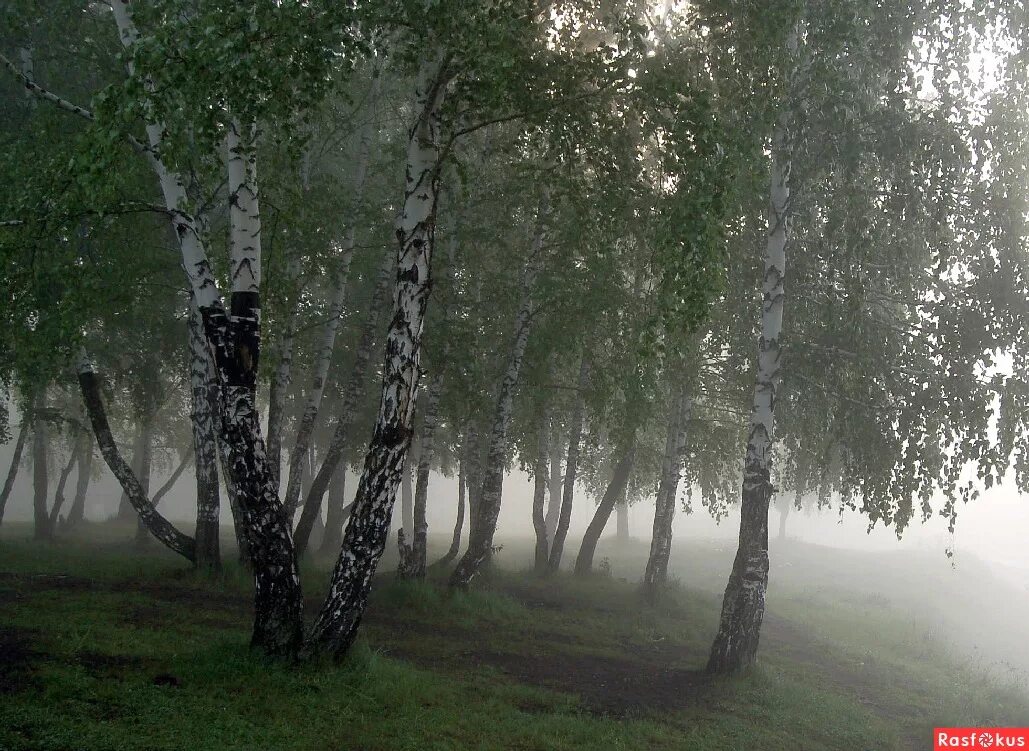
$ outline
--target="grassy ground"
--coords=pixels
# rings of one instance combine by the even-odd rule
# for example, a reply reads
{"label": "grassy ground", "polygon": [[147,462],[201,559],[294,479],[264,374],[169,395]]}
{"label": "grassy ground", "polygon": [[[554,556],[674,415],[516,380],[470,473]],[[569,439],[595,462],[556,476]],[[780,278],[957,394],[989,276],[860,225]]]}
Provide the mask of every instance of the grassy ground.
{"label": "grassy ground", "polygon": [[[155,549],[142,553],[120,543],[87,544],[79,539],[42,547],[22,540],[27,530],[14,528],[0,545],[0,749],[275,749],[359,751],[417,749],[757,749],[761,751],[927,749],[932,726],[1029,725],[1029,701],[1023,691],[975,662],[958,658],[884,597],[854,589],[786,587],[769,602],[759,668],[744,680],[710,680],[701,673],[720,605],[715,588],[673,587],[657,607],[643,605],[633,585],[615,576],[541,581],[525,573],[498,570],[479,591],[451,596],[435,584],[401,584],[386,573],[378,582],[358,646],[345,665],[296,668],[264,660],[248,651],[249,595],[247,578],[232,568],[216,579],[195,576],[174,558]],[[312,612],[327,574],[317,565],[304,573]],[[694,551],[698,566],[720,558]],[[639,544],[625,553],[625,561],[640,557]],[[111,537],[108,531],[90,527],[93,538]],[[801,545],[797,555],[818,556]]]}

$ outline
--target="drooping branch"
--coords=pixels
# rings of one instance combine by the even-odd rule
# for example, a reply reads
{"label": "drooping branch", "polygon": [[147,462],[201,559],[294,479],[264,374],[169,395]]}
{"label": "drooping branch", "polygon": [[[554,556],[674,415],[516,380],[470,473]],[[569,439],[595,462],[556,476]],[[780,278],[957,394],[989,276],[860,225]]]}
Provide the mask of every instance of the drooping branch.
{"label": "drooping branch", "polygon": [[90,110],[75,104],[39,85],[23,72],[7,57],[0,53],[0,64],[7,68],[29,93],[38,98],[51,103],[61,109],[90,121],[94,120],[93,114]]}

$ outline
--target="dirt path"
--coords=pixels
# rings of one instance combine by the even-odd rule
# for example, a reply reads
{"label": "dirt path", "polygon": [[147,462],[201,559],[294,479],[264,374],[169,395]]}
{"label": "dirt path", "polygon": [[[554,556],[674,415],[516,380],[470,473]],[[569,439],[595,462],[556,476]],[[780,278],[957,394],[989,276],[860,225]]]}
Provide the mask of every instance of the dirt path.
{"label": "dirt path", "polygon": [[[691,653],[685,646],[666,642],[647,650],[627,648],[621,657],[591,652],[565,634],[534,632],[532,651],[502,651],[489,633],[421,621],[373,604],[365,619],[378,649],[428,669],[451,673],[467,673],[489,667],[516,682],[580,696],[589,712],[616,717],[640,717],[702,704],[717,699],[709,678],[699,669],[686,669],[682,665],[703,665],[705,655]],[[46,589],[82,592],[138,592],[157,601],[154,607],[135,607],[126,613],[135,623],[163,625],[162,604],[186,605],[200,616],[246,626],[250,616],[250,598],[240,593],[201,589],[169,583],[100,580],[64,575],[31,575],[0,572],[0,599],[24,597]],[[813,672],[821,683],[854,698],[895,727],[906,727],[917,715],[917,709],[884,702],[875,693],[883,678],[863,666],[849,663],[795,624],[769,614],[765,621],[762,645]],[[25,665],[41,656],[26,646],[33,641],[10,629],[0,631],[0,692],[17,689]],[[507,592],[531,609],[563,609],[561,601],[514,588]],[[913,732],[903,747],[920,748]],[[313,597],[308,603],[309,611],[321,604]]]}

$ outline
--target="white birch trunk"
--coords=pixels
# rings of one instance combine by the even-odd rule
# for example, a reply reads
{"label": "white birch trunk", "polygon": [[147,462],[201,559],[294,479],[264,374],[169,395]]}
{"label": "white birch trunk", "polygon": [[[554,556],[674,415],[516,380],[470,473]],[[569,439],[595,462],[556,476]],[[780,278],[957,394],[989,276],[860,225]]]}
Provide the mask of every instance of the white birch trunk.
{"label": "white birch trunk", "polygon": [[[182,178],[168,169],[160,157],[165,127],[144,109],[150,162],[159,180],[191,290],[204,321],[204,329],[214,356],[221,390],[219,431],[221,446],[226,449],[227,483],[233,486],[232,497],[243,516],[255,575],[255,621],[251,644],[269,653],[290,656],[298,651],[302,638],[303,602],[290,526],[283,513],[273,475],[270,470],[256,407],[256,387],[260,348],[260,256],[259,215],[255,165],[244,165],[247,217],[232,249],[232,285],[231,314],[227,313],[203,244],[200,224],[187,210],[188,202]],[[130,74],[134,72],[132,58],[139,35],[132,18],[129,0],[110,0],[122,43],[128,53]],[[152,96],[153,86],[144,78],[144,90]]]}
{"label": "white birch trunk", "polygon": [[444,60],[423,58],[420,67],[416,95],[417,119],[410,134],[407,151],[403,209],[395,225],[398,244],[396,280],[391,321],[386,338],[380,406],[339,559],[333,573],[329,595],[315,623],[311,639],[312,648],[339,656],[352,645],[365,608],[372,578],[388,538],[390,516],[410,445],[419,373],[420,346],[430,289],[439,170],[439,114],[449,79]]}
{"label": "white birch trunk", "polygon": [[[772,138],[767,239],[764,251],[764,276],[762,290],[761,336],[758,343],[758,362],[752,412],[744,465],[739,546],[724,596],[719,629],[713,644],[707,667],[709,673],[740,673],[755,662],[764,612],[768,573],[768,511],[773,490],[771,478],[775,398],[780,379],[780,339],[783,321],[786,269],[786,245],[789,237],[790,183],[794,134],[792,105],[783,102]],[[799,27],[788,35],[787,45],[792,56],[797,57],[799,42]],[[799,68],[791,76],[790,96],[797,94]]]}

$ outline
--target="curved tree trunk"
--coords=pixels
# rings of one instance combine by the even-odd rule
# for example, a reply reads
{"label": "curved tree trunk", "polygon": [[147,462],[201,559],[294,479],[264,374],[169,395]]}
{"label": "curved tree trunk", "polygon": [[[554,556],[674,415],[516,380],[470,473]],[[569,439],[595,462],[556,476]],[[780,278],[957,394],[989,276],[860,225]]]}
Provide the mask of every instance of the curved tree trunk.
{"label": "curved tree trunk", "polygon": [[551,547],[548,568],[548,573],[556,573],[560,568],[564,545],[570,523],[579,454],[581,450],[582,435],[585,427],[585,393],[588,386],[589,372],[589,361],[584,353],[581,360],[578,382],[579,392],[573,412],[566,456],[566,466],[563,484],[562,501],[558,523]]}
{"label": "curved tree trunk", "polygon": [[574,569],[576,575],[582,576],[591,573],[596,548],[602,533],[608,522],[616,504],[624,499],[635,458],[635,435],[629,439],[627,446],[622,452],[615,466],[610,482],[584,535]]}
{"label": "curved tree trunk", "polygon": [[532,512],[532,518],[536,541],[535,548],[534,565],[536,573],[542,573],[546,571],[549,559],[549,545],[546,521],[544,514],[544,502],[547,489],[550,458],[549,441],[550,430],[549,419],[543,417],[540,421],[537,443],[537,456],[534,468],[534,490]]}
{"label": "curved tree trunk", "polygon": [[[147,435],[147,424],[142,415],[137,415],[136,433],[132,446],[131,469],[138,478],[142,477],[144,455],[146,451],[145,446],[148,440]],[[116,518],[120,520],[130,520],[136,515],[127,493],[123,491],[120,497]]]}
{"label": "curved tree trunk", "polygon": [[170,549],[192,562],[196,559],[194,540],[181,532],[156,511],[144,492],[141,484],[121,455],[111,432],[102,400],[98,380],[90,360],[83,354],[79,367],[78,380],[92,428],[103,458],[127,494],[134,509],[151,534]]}
{"label": "curved tree trunk", "polygon": [[311,650],[341,657],[353,643],[365,608],[371,580],[387,541],[392,509],[410,445],[418,383],[420,346],[431,283],[431,271],[439,172],[439,112],[450,76],[443,61],[422,61],[417,83],[417,120],[409,136],[403,209],[396,226],[398,249],[392,316],[386,339],[380,405],[351,516],[330,585],[330,592],[314,624],[310,642]]}
{"label": "curved tree trunk", "polygon": [[461,537],[464,524],[465,512],[466,481],[463,460],[459,465],[458,497],[456,518],[450,547],[445,555],[434,565],[439,566],[444,566],[456,559],[460,549]]}
{"label": "curved tree trunk", "polygon": [[[321,514],[322,502],[332,477],[343,456],[349,437],[349,433],[360,402],[365,392],[367,376],[382,310],[388,295],[390,282],[395,272],[395,261],[388,255],[381,270],[369,313],[362,331],[349,381],[347,382],[333,434],[319,470],[312,480],[294,535],[298,557],[305,553],[316,518]],[[342,506],[330,508],[327,515],[327,525],[322,547],[328,550],[327,545],[335,545],[337,550],[341,542],[342,516]]]}
{"label": "curved tree trunk", "polygon": [[79,441],[79,456],[75,495],[66,520],[67,527],[73,528],[83,522],[85,517],[85,501],[91,477],[93,458],[93,443],[88,431],[82,431]]}
{"label": "curved tree trunk", "polygon": [[514,393],[519,382],[522,365],[531,327],[535,286],[542,265],[544,240],[549,203],[548,191],[544,189],[539,201],[531,254],[523,271],[522,296],[515,323],[515,336],[506,371],[500,385],[482,482],[480,496],[471,516],[468,549],[451,575],[449,582],[452,587],[466,588],[492,556],[494,536],[501,507],[503,482],[508,460],[508,433],[513,407]]}
{"label": "curved tree trunk", "polygon": [[23,414],[21,423],[15,445],[11,463],[0,497],[0,523],[2,523],[7,502],[11,494],[19,470],[21,459],[32,422],[28,415]]}
{"label": "curved tree trunk", "polygon": [[672,529],[675,515],[679,481],[685,456],[688,425],[692,410],[692,401],[687,390],[683,387],[675,398],[667,429],[665,451],[655,505],[655,515],[649,556],[642,584],[645,596],[652,601],[666,582],[672,539]]}
{"label": "curved tree trunk", "polygon": [[[763,618],[768,577],[768,512],[773,489],[771,480],[775,398],[780,379],[780,337],[782,330],[786,269],[786,246],[789,230],[790,179],[793,141],[791,107],[783,104],[773,137],[767,241],[765,249],[762,309],[755,390],[744,464],[739,545],[724,596],[718,634],[715,638],[707,666],[708,673],[739,673],[749,668],[755,661]],[[795,58],[798,52],[799,30],[795,28],[788,37],[788,47]]]}

